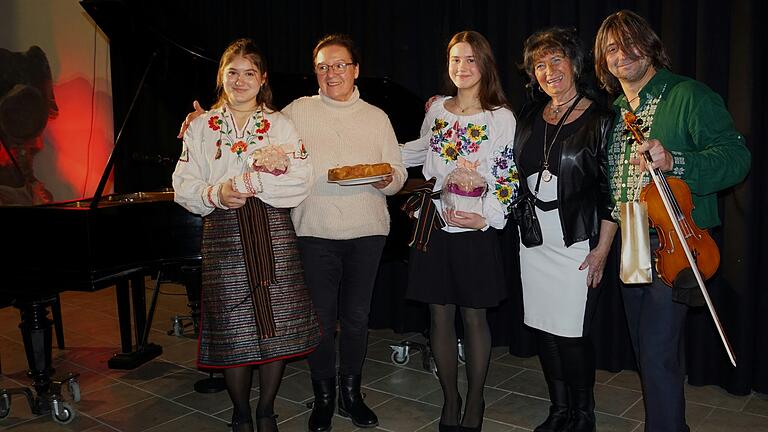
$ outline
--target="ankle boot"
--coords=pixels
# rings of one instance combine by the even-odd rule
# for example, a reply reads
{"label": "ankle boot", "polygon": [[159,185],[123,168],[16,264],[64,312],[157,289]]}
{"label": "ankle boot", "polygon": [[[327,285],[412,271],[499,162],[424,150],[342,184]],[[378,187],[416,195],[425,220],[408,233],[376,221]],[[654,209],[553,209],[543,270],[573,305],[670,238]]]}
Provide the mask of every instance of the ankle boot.
{"label": "ankle boot", "polygon": [[331,430],[331,424],[335,406],[335,382],[334,378],[319,380],[312,380],[313,391],[315,397],[311,414],[308,423],[309,432],[325,432]]}
{"label": "ankle boot", "polygon": [[569,397],[567,384],[561,380],[547,380],[551,404],[549,411],[549,415],[544,422],[535,428],[533,432],[557,432],[566,431],[569,420]]}
{"label": "ankle boot", "polygon": [[370,428],[378,426],[378,419],[374,412],[364,403],[363,397],[360,391],[361,383],[361,375],[339,375],[339,402],[338,411],[339,415],[350,418],[355,426],[362,428]]}
{"label": "ankle boot", "polygon": [[584,387],[580,386],[570,386],[571,406],[571,417],[568,431],[575,432],[596,432],[596,423],[594,410],[595,406],[593,387],[592,385]]}

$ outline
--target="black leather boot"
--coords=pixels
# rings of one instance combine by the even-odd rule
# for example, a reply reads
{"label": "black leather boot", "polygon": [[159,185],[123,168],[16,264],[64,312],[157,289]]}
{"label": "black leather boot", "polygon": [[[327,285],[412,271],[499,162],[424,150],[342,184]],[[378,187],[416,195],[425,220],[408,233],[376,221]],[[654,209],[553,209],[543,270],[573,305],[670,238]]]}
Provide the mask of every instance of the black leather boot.
{"label": "black leather boot", "polygon": [[573,432],[596,432],[596,423],[594,410],[595,406],[593,386],[570,386],[571,408],[571,417],[568,431]]}
{"label": "black leather boot", "polygon": [[378,426],[378,419],[374,412],[368,407],[364,403],[363,397],[360,391],[361,385],[361,375],[339,375],[339,401],[338,412],[341,416],[350,418],[355,426],[362,428],[372,428]]}
{"label": "black leather boot", "polygon": [[567,384],[561,380],[548,380],[547,382],[551,403],[549,410],[549,415],[544,422],[535,428],[533,432],[559,432],[567,430],[569,419],[569,397]]}
{"label": "black leather boot", "polygon": [[334,378],[319,380],[312,380],[313,391],[315,398],[311,414],[309,419],[308,426],[310,432],[326,432],[331,430],[331,424],[334,413],[335,405],[335,382]]}

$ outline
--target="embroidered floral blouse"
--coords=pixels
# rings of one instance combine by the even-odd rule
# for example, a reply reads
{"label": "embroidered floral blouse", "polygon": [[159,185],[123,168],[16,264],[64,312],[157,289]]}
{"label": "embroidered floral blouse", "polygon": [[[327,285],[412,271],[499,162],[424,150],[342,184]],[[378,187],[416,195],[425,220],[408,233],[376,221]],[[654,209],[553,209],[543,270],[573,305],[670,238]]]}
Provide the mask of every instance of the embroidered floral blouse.
{"label": "embroidered floral blouse", "polygon": [[[447,110],[444,105],[449,98],[445,97],[437,100],[432,104],[424,119],[419,139],[403,144],[402,150],[403,162],[408,167],[422,165],[425,178],[436,178],[434,190],[440,190],[447,175],[457,167],[457,161],[462,158],[468,162],[479,163],[477,170],[485,179],[489,189],[483,199],[483,215],[488,225],[497,229],[504,228],[511,203],[516,195],[519,181],[516,168],[513,161],[512,149],[516,123],[513,113],[505,108],[464,116],[454,114]],[[450,232],[470,231],[470,229],[445,225],[444,230]],[[435,200],[438,211],[442,217],[441,201]]]}
{"label": "embroidered floral blouse", "polygon": [[[173,175],[173,186],[175,193],[175,201],[192,212],[204,216],[211,213],[216,208],[227,209],[219,200],[219,191],[226,181],[232,180],[234,189],[241,192],[252,192],[265,203],[275,207],[289,208],[297,206],[308,194],[313,170],[306,160],[306,154],[291,121],[279,112],[255,111],[242,128],[238,129],[230,111],[225,106],[210,111],[194,120],[185,133],[182,152]],[[290,163],[286,173],[277,176],[262,172],[254,172],[248,165],[248,157],[257,149],[270,145],[277,145],[288,151]]]}

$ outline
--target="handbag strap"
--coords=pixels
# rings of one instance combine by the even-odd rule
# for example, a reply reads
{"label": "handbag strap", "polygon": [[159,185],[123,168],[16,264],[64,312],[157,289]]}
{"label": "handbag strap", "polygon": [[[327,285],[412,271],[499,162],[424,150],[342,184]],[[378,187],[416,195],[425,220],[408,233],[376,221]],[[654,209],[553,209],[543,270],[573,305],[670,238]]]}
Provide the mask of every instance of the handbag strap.
{"label": "handbag strap", "polygon": [[536,197],[539,191],[541,180],[543,172],[542,170],[539,170],[534,192],[533,193],[534,198]]}

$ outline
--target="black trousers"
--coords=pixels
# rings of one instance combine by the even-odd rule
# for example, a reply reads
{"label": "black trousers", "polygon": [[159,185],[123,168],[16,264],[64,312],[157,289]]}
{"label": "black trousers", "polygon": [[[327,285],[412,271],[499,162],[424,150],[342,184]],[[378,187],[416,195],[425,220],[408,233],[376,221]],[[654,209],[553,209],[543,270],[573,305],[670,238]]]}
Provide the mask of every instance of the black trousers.
{"label": "black trousers", "polygon": [[[685,417],[685,398],[684,393],[685,371],[683,360],[683,335],[688,306],[672,301],[672,289],[660,280],[653,265],[651,285],[621,285],[622,295],[634,351],[638,362],[645,407],[645,432],[679,432],[688,430]],[[651,253],[658,247],[658,237],[651,235]]]}
{"label": "black trousers", "polygon": [[336,359],[335,336],[338,320],[340,324],[339,345],[339,372],[343,375],[357,375],[361,373],[367,347],[368,321],[372,294],[379,264],[385,241],[385,236],[370,236],[347,240],[333,240],[314,237],[299,237],[298,243],[305,271],[305,280],[310,292],[322,329],[322,337],[319,347],[308,357],[312,380],[330,379],[336,377]]}

